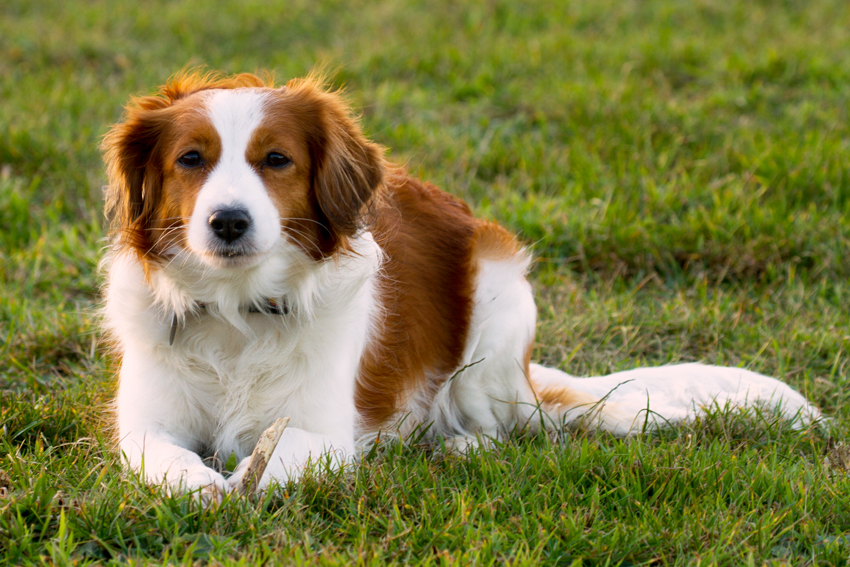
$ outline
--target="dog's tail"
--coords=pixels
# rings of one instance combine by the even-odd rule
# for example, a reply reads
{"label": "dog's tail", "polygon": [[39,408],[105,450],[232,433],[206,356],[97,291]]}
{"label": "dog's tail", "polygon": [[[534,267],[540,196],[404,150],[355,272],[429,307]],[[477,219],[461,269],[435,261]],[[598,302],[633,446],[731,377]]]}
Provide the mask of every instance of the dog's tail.
{"label": "dog's tail", "polygon": [[795,427],[802,428],[821,418],[820,412],[802,395],[778,380],[743,369],[689,363],[685,364],[636,369],[598,377],[578,378],[556,369],[531,364],[529,377],[540,407],[553,424],[565,424],[609,431],[618,435],[628,435],[663,426],[692,420],[707,409],[744,408],[760,407],[777,412]]}

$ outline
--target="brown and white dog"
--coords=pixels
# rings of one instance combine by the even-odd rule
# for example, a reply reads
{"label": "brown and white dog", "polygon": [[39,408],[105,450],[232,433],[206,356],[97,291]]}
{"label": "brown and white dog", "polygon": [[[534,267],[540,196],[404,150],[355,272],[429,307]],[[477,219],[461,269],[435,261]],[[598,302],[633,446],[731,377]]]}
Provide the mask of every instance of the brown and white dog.
{"label": "brown and white dog", "polygon": [[[230,491],[240,480],[259,434],[279,416],[292,418],[260,483],[296,479],[309,461],[330,453],[335,466],[355,456],[357,438],[388,429],[406,433],[421,425],[459,449],[478,436],[497,437],[518,426],[557,427],[583,418],[589,425],[624,434],[658,423],[688,420],[708,405],[767,403],[801,424],[820,415],[802,396],[777,380],[740,369],[691,364],[641,369],[588,380],[530,363],[536,316],[532,290],[526,278],[530,254],[503,227],[474,218],[465,204],[385,161],[382,148],[366,139],[342,98],[313,79],[293,80],[279,88],[251,74],[222,77],[188,72],[174,77],[154,95],[132,99],[123,121],[113,126],[103,143],[109,178],[106,209],[113,225],[104,319],[122,359],[116,406],[120,447],[130,467],[152,482],[183,490]],[[235,453],[243,461],[230,479],[205,464],[203,457]]]}

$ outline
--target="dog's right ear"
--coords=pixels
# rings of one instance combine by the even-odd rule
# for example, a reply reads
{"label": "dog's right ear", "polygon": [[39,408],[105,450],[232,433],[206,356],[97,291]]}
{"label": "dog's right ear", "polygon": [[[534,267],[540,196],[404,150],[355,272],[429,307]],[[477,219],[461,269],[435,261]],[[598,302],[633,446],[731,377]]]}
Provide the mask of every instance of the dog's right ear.
{"label": "dog's right ear", "polygon": [[161,197],[162,189],[162,166],[158,150],[159,143],[170,121],[168,109],[172,101],[156,96],[136,98],[127,108],[124,121],[114,125],[104,138],[101,146],[107,168],[108,182],[105,198],[105,213],[110,222],[118,246],[134,250],[142,257],[152,254],[154,245],[152,226]]}

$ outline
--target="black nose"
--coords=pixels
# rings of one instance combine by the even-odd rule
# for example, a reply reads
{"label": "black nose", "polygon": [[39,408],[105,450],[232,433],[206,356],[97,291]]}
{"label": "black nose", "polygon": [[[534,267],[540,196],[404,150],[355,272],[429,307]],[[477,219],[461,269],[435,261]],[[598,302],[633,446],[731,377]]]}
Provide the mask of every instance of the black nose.
{"label": "black nose", "polygon": [[251,222],[250,217],[246,211],[241,209],[224,209],[213,212],[209,218],[209,224],[214,233],[220,238],[229,244],[240,238],[250,228]]}

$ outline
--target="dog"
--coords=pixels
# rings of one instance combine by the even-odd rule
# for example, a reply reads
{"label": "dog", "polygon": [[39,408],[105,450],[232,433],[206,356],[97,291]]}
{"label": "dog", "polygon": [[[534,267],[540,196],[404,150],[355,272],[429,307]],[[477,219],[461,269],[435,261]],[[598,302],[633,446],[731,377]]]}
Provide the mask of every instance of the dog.
{"label": "dog", "polygon": [[[712,405],[769,405],[797,424],[809,423],[821,415],[802,395],[775,379],[741,369],[688,364],[639,369],[596,378],[579,378],[531,362],[536,320],[533,291],[526,277],[531,259],[528,251],[502,226],[475,218],[466,204],[387,161],[382,147],[367,139],[343,97],[315,78],[295,79],[280,87],[253,74],[221,75],[188,70],[173,77],[153,95],[132,98],[123,118],[109,130],[102,143],[107,170],[106,213],[113,227],[106,265],[104,324],[122,361],[115,405],[118,444],[130,469],[172,489],[220,496],[238,486],[259,436],[277,417],[291,417],[258,488],[298,479],[309,462],[325,457],[335,468],[357,457],[357,439],[389,430],[406,436],[418,428],[461,452],[477,439],[496,439],[515,428],[554,428],[577,423],[623,435],[664,424],[688,421]],[[242,461],[229,478],[208,464],[210,457],[235,455]]]}

